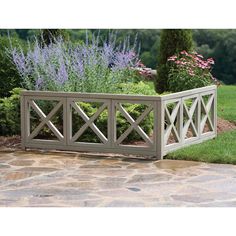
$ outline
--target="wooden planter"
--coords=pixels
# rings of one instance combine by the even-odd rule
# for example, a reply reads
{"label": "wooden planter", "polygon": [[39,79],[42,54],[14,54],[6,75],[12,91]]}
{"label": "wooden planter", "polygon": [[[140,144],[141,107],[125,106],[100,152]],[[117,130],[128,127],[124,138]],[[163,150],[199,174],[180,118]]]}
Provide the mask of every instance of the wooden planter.
{"label": "wooden planter", "polygon": [[[129,154],[150,156],[154,156],[160,159],[169,152],[189,145],[199,143],[205,140],[216,137],[217,128],[217,111],[216,107],[217,103],[216,98],[217,87],[215,85],[161,96],[120,95],[110,94],[80,93],[23,91],[21,94],[21,126],[22,148],[33,148],[80,151],[103,152]],[[135,120],[132,117],[126,110],[124,104],[143,104],[146,108],[140,116]],[[150,138],[139,125],[151,112],[153,116],[153,133]],[[118,137],[117,134],[117,115],[118,111],[130,124],[128,129]],[[100,105],[95,113],[89,118],[79,104],[80,102],[91,103],[99,103]],[[78,140],[88,128],[101,140],[98,143],[82,142]],[[104,111],[108,112],[107,127],[107,133],[105,134],[97,127],[96,120]],[[49,114],[45,114],[37,103],[38,100],[45,101],[54,101],[55,105]],[[124,141],[132,131],[136,131],[144,141],[131,145]],[[76,130],[72,130],[72,111],[83,119],[84,124]],[[36,138],[45,125],[47,126],[55,137],[51,139]],[[53,116],[59,111],[63,112],[60,132],[55,124],[51,121]],[[32,130],[31,123],[31,111],[37,113],[39,119],[37,127]]]}

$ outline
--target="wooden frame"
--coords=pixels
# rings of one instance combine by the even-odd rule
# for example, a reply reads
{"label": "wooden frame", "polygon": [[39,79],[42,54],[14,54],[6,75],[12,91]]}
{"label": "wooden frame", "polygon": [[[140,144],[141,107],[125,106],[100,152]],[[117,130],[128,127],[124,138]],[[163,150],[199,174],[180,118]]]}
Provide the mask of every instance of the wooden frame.
{"label": "wooden frame", "polygon": [[[216,86],[208,86],[206,87],[160,96],[124,95],[109,94],[69,93],[64,92],[24,91],[21,94],[21,126],[22,148],[36,148],[79,151],[103,152],[124,153],[138,155],[142,155],[155,156],[160,159],[169,152],[192,144],[216,137],[217,133],[216,124],[217,120],[216,107]],[[135,121],[121,104],[125,103],[142,104],[147,106],[143,113]],[[116,137],[116,113],[118,110],[131,126],[119,137]],[[133,130],[135,130],[143,139],[147,145],[123,145],[122,142]],[[139,125],[142,120],[151,113],[149,112],[153,112],[153,139],[150,138]],[[90,127],[94,133],[100,139],[101,143],[79,142],[76,140]],[[104,135],[95,124],[95,121],[105,109],[108,113],[107,128],[107,135]],[[82,102],[101,103],[101,105],[91,117],[88,117],[85,111],[77,103]],[[47,140],[35,138],[45,124],[46,124],[58,140]],[[56,101],[57,103],[49,113],[45,114],[34,100]],[[81,117],[84,123],[72,136],[72,107],[75,113]],[[62,134],[50,119],[62,108],[63,130]],[[35,129],[31,131],[30,124],[30,113],[31,109],[38,114],[40,118],[40,122]],[[193,137],[185,137],[191,128]],[[167,143],[171,136],[174,142]],[[188,108],[187,101],[193,101]],[[205,131],[206,124],[210,129]],[[206,102],[204,97],[209,98]],[[168,109],[171,103],[172,108]]]}

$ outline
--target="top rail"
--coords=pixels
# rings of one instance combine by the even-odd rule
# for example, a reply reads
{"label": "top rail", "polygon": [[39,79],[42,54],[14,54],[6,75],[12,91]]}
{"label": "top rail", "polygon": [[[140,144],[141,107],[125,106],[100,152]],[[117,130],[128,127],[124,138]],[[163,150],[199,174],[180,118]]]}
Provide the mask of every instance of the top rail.
{"label": "top rail", "polygon": [[202,93],[214,90],[216,90],[217,86],[216,85],[212,85],[210,86],[209,86],[193,89],[180,92],[164,95],[160,96],[162,101],[171,99],[180,98],[187,96],[196,95],[194,94]]}
{"label": "top rail", "polygon": [[199,93],[204,92],[215,90],[217,86],[215,85],[211,85],[213,86],[207,86],[205,87],[188,90],[181,92],[164,95],[134,95],[132,94],[128,95],[124,94],[94,93],[90,93],[70,92],[66,92],[46,91],[39,91],[25,90],[21,92],[22,97],[23,96],[29,96],[56,97],[79,98],[84,98],[105,99],[122,99],[133,100],[152,101],[156,101],[165,100],[187,96],[192,95]]}
{"label": "top rail", "polygon": [[147,101],[160,100],[160,96],[152,95],[154,96],[140,95],[134,95],[130,94],[130,95],[123,94],[119,94],[99,93],[91,93],[71,92],[65,92],[45,91],[30,91],[32,90],[26,91],[25,90],[21,92],[21,95],[26,96],[30,96],[49,97],[58,97],[77,98],[84,98],[103,99],[118,99],[136,100]]}

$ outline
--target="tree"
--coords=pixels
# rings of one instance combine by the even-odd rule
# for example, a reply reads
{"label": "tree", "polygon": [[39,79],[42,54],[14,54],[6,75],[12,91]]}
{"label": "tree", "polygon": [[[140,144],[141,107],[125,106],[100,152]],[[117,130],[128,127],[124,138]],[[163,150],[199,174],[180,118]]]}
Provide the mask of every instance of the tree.
{"label": "tree", "polygon": [[223,38],[219,41],[214,49],[213,57],[215,60],[216,67],[212,70],[217,79],[222,81],[226,84],[236,84],[236,35],[236,31],[230,31],[226,34],[225,34]]}
{"label": "tree", "polygon": [[57,38],[61,37],[65,40],[68,40],[69,39],[69,35],[67,31],[63,29],[43,29],[41,34],[40,37],[40,41],[45,44],[48,45],[51,43],[54,43],[56,39],[59,39]]}
{"label": "tree", "polygon": [[193,39],[199,46],[202,45],[208,45],[210,49],[211,48],[214,48],[218,41],[222,39],[224,35],[233,30],[223,29],[203,29],[196,29],[194,30],[193,31]]}
{"label": "tree", "polygon": [[166,29],[161,32],[160,46],[158,58],[157,76],[155,82],[155,88],[158,93],[163,93],[164,91],[168,91],[167,81],[168,79],[168,75],[170,68],[167,63],[167,59],[171,56],[184,50],[187,51],[191,51],[193,47],[192,30],[186,29]]}

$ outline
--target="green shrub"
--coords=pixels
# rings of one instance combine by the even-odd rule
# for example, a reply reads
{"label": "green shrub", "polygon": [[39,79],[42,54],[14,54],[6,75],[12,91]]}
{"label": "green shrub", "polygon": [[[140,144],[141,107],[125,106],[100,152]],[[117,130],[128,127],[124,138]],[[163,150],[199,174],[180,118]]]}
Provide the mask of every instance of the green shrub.
{"label": "green shrub", "polygon": [[212,84],[211,78],[207,76],[202,76],[198,75],[194,76],[189,76],[189,75],[186,71],[182,71],[174,70],[174,69],[170,72],[168,81],[169,89],[173,92],[178,92],[202,87],[207,86]]}
{"label": "green shrub", "polygon": [[162,93],[169,90],[168,85],[168,83],[167,85],[169,70],[170,72],[170,67],[167,62],[168,57],[169,57],[184,50],[187,51],[191,51],[193,46],[192,34],[192,30],[174,29],[164,29],[166,30],[162,30],[161,35],[160,46],[158,58],[157,76],[155,82],[155,88],[158,93]]}
{"label": "green shrub", "polygon": [[123,83],[119,86],[122,92],[122,94],[128,94],[145,95],[159,95],[155,92],[154,88],[150,87],[148,84],[141,81],[140,82],[134,83]]}
{"label": "green shrub", "polygon": [[21,89],[19,88],[15,88],[10,92],[12,96],[0,99],[0,135],[11,135],[20,134],[20,94],[19,96]]}
{"label": "green shrub", "polygon": [[[10,47],[10,42],[8,37],[6,36],[0,36],[0,97],[5,97],[10,95],[10,91],[14,88],[16,87],[20,87],[21,82],[21,78],[17,71],[16,67],[12,62],[7,52],[7,51]],[[12,45],[17,45],[18,41],[15,37],[11,41]]]}

